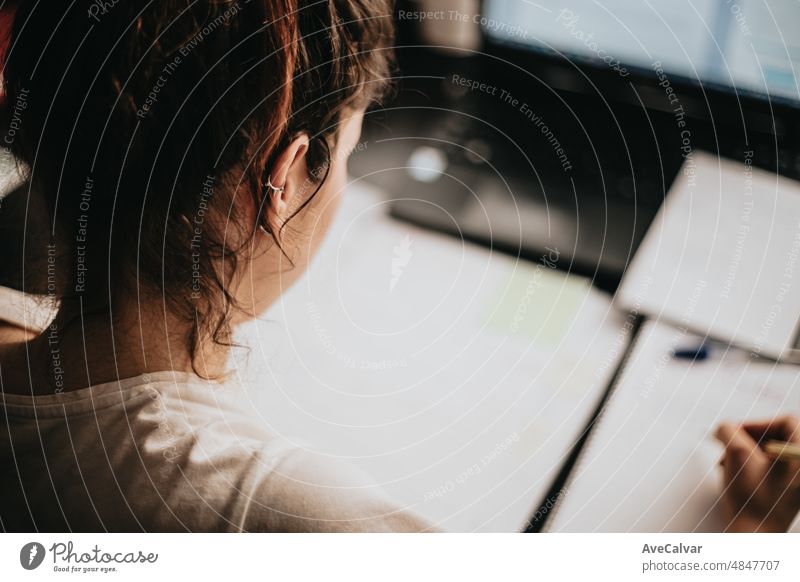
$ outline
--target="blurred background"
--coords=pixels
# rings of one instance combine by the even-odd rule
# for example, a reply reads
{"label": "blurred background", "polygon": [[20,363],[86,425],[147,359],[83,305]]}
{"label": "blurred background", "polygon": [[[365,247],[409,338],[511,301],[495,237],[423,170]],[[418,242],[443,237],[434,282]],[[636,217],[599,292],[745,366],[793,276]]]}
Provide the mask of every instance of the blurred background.
{"label": "blurred background", "polygon": [[558,267],[590,276],[596,285],[613,291],[683,162],[698,149],[739,160],[753,150],[755,166],[793,177],[800,175],[800,94],[797,83],[800,44],[795,29],[800,20],[800,4],[791,0],[662,0],[646,3],[619,0],[566,2],[509,0],[399,0],[397,7],[399,73],[395,98],[369,115],[365,139],[370,145],[352,158],[352,173],[382,187],[394,197],[392,216],[535,260],[548,246],[562,251]]}

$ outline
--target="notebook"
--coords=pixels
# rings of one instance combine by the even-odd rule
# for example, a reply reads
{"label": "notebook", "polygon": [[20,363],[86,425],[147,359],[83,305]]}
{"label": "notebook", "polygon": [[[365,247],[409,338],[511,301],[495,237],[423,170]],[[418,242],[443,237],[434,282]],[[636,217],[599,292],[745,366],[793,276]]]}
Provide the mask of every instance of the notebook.
{"label": "notebook", "polygon": [[721,486],[721,472],[718,465],[723,449],[713,438],[715,427],[722,421],[766,418],[800,410],[800,367],[751,357],[747,352],[733,348],[719,348],[703,361],[673,358],[673,351],[682,346],[696,344],[703,339],[666,323],[648,320],[642,326],[624,363],[616,385],[559,497],[560,502],[549,519],[546,530],[557,532],[670,532],[721,531],[725,524],[717,503]]}

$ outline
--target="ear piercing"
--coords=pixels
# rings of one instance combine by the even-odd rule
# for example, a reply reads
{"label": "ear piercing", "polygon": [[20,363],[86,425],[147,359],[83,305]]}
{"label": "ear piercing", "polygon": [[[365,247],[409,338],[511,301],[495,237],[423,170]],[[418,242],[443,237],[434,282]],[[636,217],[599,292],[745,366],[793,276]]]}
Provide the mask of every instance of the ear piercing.
{"label": "ear piercing", "polygon": [[271,190],[273,194],[280,194],[285,190],[285,186],[276,186],[271,183],[271,176],[268,175],[266,184],[262,182],[262,187],[266,189],[267,188]]}
{"label": "ear piercing", "polygon": [[[262,182],[262,188],[269,191],[270,196],[274,196],[279,195],[285,190],[285,186],[276,186],[272,184],[271,180],[271,176],[267,175],[267,182]],[[263,234],[271,234],[264,227],[263,225],[259,224],[258,228],[260,229]]]}

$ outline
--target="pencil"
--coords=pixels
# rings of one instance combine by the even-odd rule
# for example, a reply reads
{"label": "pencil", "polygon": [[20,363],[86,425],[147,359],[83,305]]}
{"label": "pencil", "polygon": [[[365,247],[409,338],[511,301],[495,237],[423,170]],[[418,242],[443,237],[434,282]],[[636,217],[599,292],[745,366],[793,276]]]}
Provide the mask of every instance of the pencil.
{"label": "pencil", "polygon": [[800,444],[787,442],[778,440],[769,440],[764,445],[764,450],[768,453],[775,456],[777,459],[791,461],[791,460],[798,461],[800,460]]}

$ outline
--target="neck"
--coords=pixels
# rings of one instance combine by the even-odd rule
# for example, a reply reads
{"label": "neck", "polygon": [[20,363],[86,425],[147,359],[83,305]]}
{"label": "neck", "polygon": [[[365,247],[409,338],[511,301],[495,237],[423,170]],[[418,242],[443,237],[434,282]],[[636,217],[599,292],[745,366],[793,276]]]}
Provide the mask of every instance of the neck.
{"label": "neck", "polygon": [[33,392],[39,394],[66,392],[116,380],[164,370],[195,373],[206,378],[221,378],[226,371],[229,349],[210,340],[201,341],[194,352],[190,343],[192,326],[166,310],[162,301],[134,303],[118,306],[111,317],[109,313],[75,316],[75,312],[62,307],[51,324],[36,338],[19,344],[4,360],[10,363],[16,362],[16,367],[23,373],[17,377],[6,374],[4,391],[11,385],[17,391],[30,394],[32,385]]}

